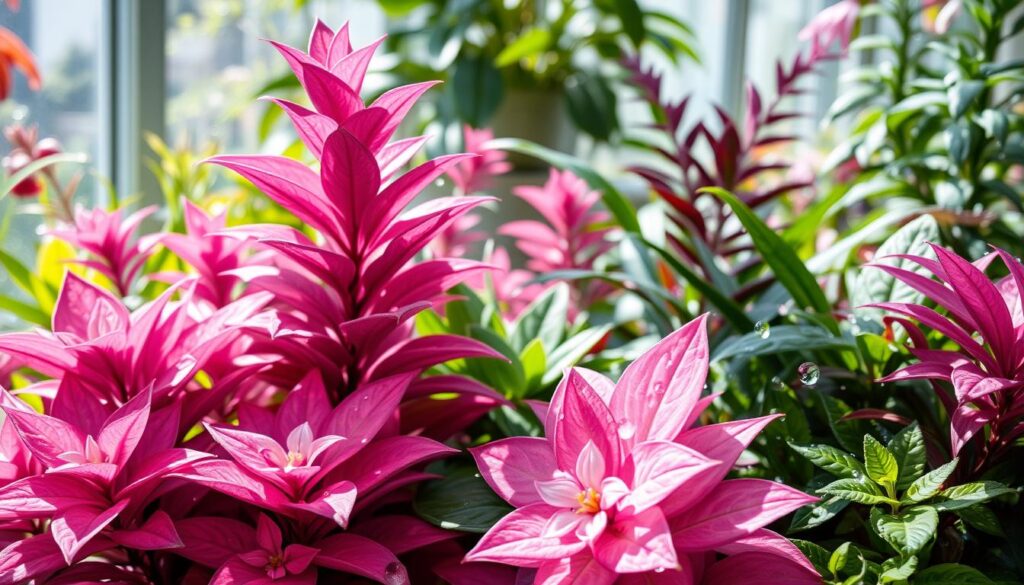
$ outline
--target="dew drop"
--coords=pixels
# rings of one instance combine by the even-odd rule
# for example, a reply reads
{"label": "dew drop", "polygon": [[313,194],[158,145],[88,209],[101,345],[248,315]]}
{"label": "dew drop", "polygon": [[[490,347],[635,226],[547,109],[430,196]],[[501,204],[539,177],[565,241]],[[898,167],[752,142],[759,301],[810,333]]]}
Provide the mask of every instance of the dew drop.
{"label": "dew drop", "polygon": [[618,423],[618,434],[620,438],[625,441],[632,439],[636,431],[636,426],[631,422],[623,420]]}
{"label": "dew drop", "polygon": [[663,573],[665,572],[665,568],[663,567],[659,567],[653,570],[656,573]]}
{"label": "dew drop", "polygon": [[802,384],[808,386],[812,386],[816,384],[820,377],[820,369],[814,362],[805,362],[798,367],[798,373]]}
{"label": "dew drop", "polygon": [[385,582],[389,585],[405,585],[409,583],[408,576],[404,567],[400,562],[390,562],[385,568],[384,574]]}
{"label": "dew drop", "polygon": [[777,376],[773,376],[770,381],[770,386],[772,390],[779,391],[783,391],[785,388],[783,381]]}
{"label": "dew drop", "polygon": [[439,187],[443,187],[446,183],[444,179],[442,178],[438,178],[435,182],[435,186]]}
{"label": "dew drop", "polygon": [[768,322],[764,321],[757,321],[755,325],[755,330],[762,339],[767,339],[770,335],[770,326]]}

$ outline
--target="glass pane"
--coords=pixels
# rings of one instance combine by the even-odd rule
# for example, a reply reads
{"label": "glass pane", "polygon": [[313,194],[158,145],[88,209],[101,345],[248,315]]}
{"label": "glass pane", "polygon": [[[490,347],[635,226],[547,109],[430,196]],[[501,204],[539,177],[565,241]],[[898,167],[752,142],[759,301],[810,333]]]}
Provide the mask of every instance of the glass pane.
{"label": "glass pane", "polygon": [[278,139],[267,145],[268,150],[279,151],[294,138],[290,132],[260,131],[268,105],[255,104],[254,100],[266,85],[285,74],[287,67],[275,50],[264,40],[270,38],[295,46],[304,47],[316,15],[335,28],[347,20],[352,21],[353,44],[367,44],[384,33],[385,25],[383,14],[374,0],[311,1],[298,8],[293,0],[168,0],[167,63],[168,90],[167,115],[168,137],[174,141],[186,136],[194,144],[216,141],[222,151],[235,152],[257,150],[264,135]]}
{"label": "glass pane", "polygon": [[[38,126],[40,137],[52,136],[59,140],[66,152],[83,152],[89,156],[88,168],[105,174],[108,167],[109,132],[105,123],[108,114],[101,109],[100,93],[104,90],[104,0],[34,0],[21,3],[20,11],[12,12],[5,6],[0,7],[0,25],[9,29],[21,38],[35,55],[42,79],[42,88],[39,92],[30,91],[20,71],[13,71],[14,85],[12,95],[0,105],[0,124],[6,126],[13,123]],[[9,198],[0,203],[0,243],[6,251],[25,261],[30,261],[36,239],[33,235],[41,226],[41,217],[28,202]],[[78,199],[95,197],[101,183],[96,173],[89,173],[81,183],[77,195]],[[12,295],[12,287],[6,271],[0,270],[0,291]],[[58,167],[58,175],[63,183],[83,168]],[[0,138],[2,152],[6,154],[11,147]],[[20,213],[12,212],[17,203]]]}

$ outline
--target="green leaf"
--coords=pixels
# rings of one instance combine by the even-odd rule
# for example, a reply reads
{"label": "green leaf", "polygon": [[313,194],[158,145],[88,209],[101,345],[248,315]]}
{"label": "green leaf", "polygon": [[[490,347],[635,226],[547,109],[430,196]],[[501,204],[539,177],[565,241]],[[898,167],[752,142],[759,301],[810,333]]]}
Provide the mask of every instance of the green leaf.
{"label": "green leaf", "polygon": [[852,420],[842,418],[853,411],[850,407],[842,401],[819,390],[814,393],[825,412],[826,419],[840,446],[848,451],[862,450],[863,438],[870,430],[870,425],[865,420]]}
{"label": "green leaf", "polygon": [[743,309],[730,298],[706,281],[706,279],[686,266],[667,249],[645,240],[644,243],[658,254],[670,267],[693,287],[704,298],[720,311],[725,319],[734,327],[744,332],[753,331],[755,323],[746,314]]}
{"label": "green leaf", "polygon": [[960,118],[970,107],[985,88],[986,86],[984,81],[976,80],[961,80],[950,87],[947,91],[950,112],[953,118]]}
{"label": "green leaf", "polygon": [[738,356],[750,356],[767,355],[793,351],[813,351],[829,349],[855,350],[852,340],[835,336],[820,327],[805,325],[778,325],[770,328],[768,338],[755,331],[739,336],[729,338],[716,349],[712,357],[712,361],[722,361]]}
{"label": "green leaf", "polygon": [[536,157],[557,168],[571,171],[584,180],[594,189],[602,193],[602,201],[623,229],[630,232],[640,233],[640,228],[633,205],[623,194],[585,162],[578,158],[522,139],[504,138],[489,142],[490,148],[515,152]]}
{"label": "green leaf", "polygon": [[973,568],[962,565],[949,563],[932,566],[920,572],[914,580],[914,585],[991,585],[994,583],[980,572]]}
{"label": "green leaf", "polygon": [[873,86],[862,86],[842,92],[839,96],[832,104],[825,117],[825,122],[830,123],[839,118],[876,99],[879,95],[877,88]]}
{"label": "green leaf", "polygon": [[969,526],[987,534],[1004,538],[1006,536],[999,519],[993,511],[982,505],[976,505],[956,510],[956,514]]}
{"label": "green leaf", "polygon": [[855,479],[864,476],[865,470],[862,464],[854,456],[832,446],[821,444],[802,446],[790,443],[791,447],[818,467],[837,477]]}
{"label": "green leaf", "polygon": [[468,465],[462,465],[441,479],[425,483],[421,486],[413,503],[414,510],[423,519],[444,529],[475,533],[484,533],[500,519],[512,510],[500,497],[496,495],[479,475],[476,468]]}
{"label": "green leaf", "polygon": [[557,382],[561,377],[565,369],[574,365],[589,353],[593,348],[611,329],[610,325],[586,329],[573,336],[548,354],[548,362],[547,371],[541,382],[545,386]]}
{"label": "green leaf", "polygon": [[0,295],[0,309],[8,312],[28,323],[38,325],[42,327],[49,328],[51,319],[49,314],[35,307],[18,300],[5,295]]}
{"label": "green leaf", "polygon": [[1017,493],[1016,491],[1000,483],[992,481],[980,481],[954,486],[944,490],[938,494],[934,506],[941,511],[950,511],[968,507],[1005,495]]}
{"label": "green leaf", "polygon": [[76,163],[81,164],[87,162],[87,158],[84,154],[78,153],[59,153],[34,160],[16,172],[2,180],[2,188],[0,188],[0,199],[2,199],[10,193],[16,185],[43,169],[52,165],[64,163]]}
{"label": "green leaf", "polygon": [[896,459],[891,452],[871,435],[864,435],[864,460],[868,477],[877,483],[884,485],[894,486],[898,478],[899,470]]}
{"label": "green leaf", "polygon": [[538,339],[542,341],[546,349],[552,349],[558,346],[562,339],[568,322],[569,288],[566,283],[558,283],[547,290],[524,310],[512,325],[511,329],[510,342],[513,347],[521,350],[533,340]]}
{"label": "green leaf", "polygon": [[935,509],[929,506],[921,506],[905,510],[897,514],[886,514],[881,512],[879,508],[874,508],[870,516],[871,525],[876,533],[897,551],[905,555],[914,555],[921,551],[936,534],[938,526],[938,514]]}
{"label": "green leaf", "polygon": [[814,566],[819,573],[825,573],[829,570],[830,556],[829,552],[821,546],[812,542],[800,539],[791,539],[792,542]]}
{"label": "green leaf", "polygon": [[418,7],[428,2],[428,0],[378,0],[380,5],[389,17],[399,17],[404,15]]}
{"label": "green leaf", "polygon": [[789,528],[790,533],[810,529],[821,525],[833,518],[849,506],[850,501],[837,496],[833,496],[803,507],[795,512]]}
{"label": "green leaf", "polygon": [[533,339],[521,352],[519,357],[522,364],[527,388],[532,389],[540,386],[544,375],[547,370],[545,348],[541,339]]}
{"label": "green leaf", "polygon": [[949,126],[945,132],[946,143],[950,158],[955,166],[962,166],[969,154],[971,143],[971,133],[969,124],[962,120]]}
{"label": "green leaf", "polygon": [[565,83],[566,107],[576,126],[599,141],[608,141],[618,127],[617,108],[617,100],[615,94],[604,79],[597,75],[590,75],[584,72],[577,72],[568,78]]}
{"label": "green leaf", "polygon": [[879,579],[879,583],[884,583],[905,582],[915,573],[918,564],[918,560],[916,556],[911,556],[904,559],[893,558],[886,561],[882,566],[883,571]]}
{"label": "green leaf", "polygon": [[[899,229],[882,244],[874,255],[876,263],[892,266],[926,276],[931,276],[927,270],[914,262],[901,258],[887,258],[888,256],[908,254],[934,259],[934,254],[927,242],[940,242],[941,236],[937,221],[930,215],[922,215]],[[916,304],[924,300],[924,295],[883,270],[875,267],[862,267],[856,280],[856,285],[850,293],[850,302],[853,307],[882,302],[896,302]],[[873,309],[858,309],[857,313],[880,321],[881,310]]]}
{"label": "green leaf", "polygon": [[552,45],[552,35],[548,29],[536,28],[531,28],[522,33],[499,53],[495,59],[496,66],[502,68],[512,65],[523,59],[537,56],[547,50]]}
{"label": "green leaf", "polygon": [[890,504],[897,503],[885,496],[875,484],[861,479],[839,479],[818,490],[822,494],[837,496],[846,500],[867,505]]}
{"label": "green leaf", "polygon": [[896,489],[901,491],[906,489],[923,474],[926,468],[926,448],[923,434],[918,424],[914,422],[900,430],[889,443],[887,447],[895,458],[899,469],[899,475],[896,485]]}
{"label": "green leaf", "polygon": [[833,552],[829,558],[828,563],[828,570],[833,576],[838,576],[847,563],[850,550],[852,545],[849,541],[837,547]]}
{"label": "green leaf", "polygon": [[759,218],[749,207],[733,194],[723,189],[712,187],[700,190],[714,195],[728,204],[737,218],[746,229],[763,259],[771,268],[777,280],[789,291],[799,308],[810,309],[823,315],[831,314],[831,306],[815,279],[793,249]]}
{"label": "green leaf", "polygon": [[623,30],[632,42],[635,48],[639,48],[646,36],[646,31],[644,23],[644,14],[636,0],[614,0],[617,14],[622,22]]}
{"label": "green leaf", "polygon": [[458,114],[465,122],[475,127],[481,127],[492,117],[503,99],[504,89],[501,73],[490,60],[482,56],[464,56],[456,62],[451,85]]}
{"label": "green leaf", "polygon": [[887,124],[892,128],[897,128],[905,121],[921,113],[926,109],[930,107],[945,107],[948,103],[947,95],[938,91],[931,91],[929,92],[922,92],[913,94],[894,105],[886,111],[887,117]]}
{"label": "green leaf", "polygon": [[12,281],[27,293],[34,295],[38,279],[33,272],[16,258],[0,248],[0,263],[7,272]]}
{"label": "green leaf", "polygon": [[485,343],[500,353],[510,361],[508,362],[489,359],[485,363],[475,364],[474,371],[484,373],[481,378],[487,380],[498,390],[507,396],[522,397],[526,389],[526,380],[523,366],[519,359],[518,353],[496,332],[489,328],[479,325],[469,325],[469,333],[471,337]]}
{"label": "green leaf", "polygon": [[954,458],[953,460],[920,477],[911,484],[904,495],[903,501],[907,503],[919,503],[930,499],[939,493],[942,485],[950,476],[954,472],[959,459]]}

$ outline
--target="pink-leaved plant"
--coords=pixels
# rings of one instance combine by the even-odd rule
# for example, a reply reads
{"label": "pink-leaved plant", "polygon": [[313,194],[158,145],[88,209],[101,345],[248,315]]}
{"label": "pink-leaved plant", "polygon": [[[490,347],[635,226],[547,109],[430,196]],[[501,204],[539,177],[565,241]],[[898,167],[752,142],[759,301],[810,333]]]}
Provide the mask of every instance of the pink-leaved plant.
{"label": "pink-leaved plant", "polygon": [[[408,572],[399,557],[452,539],[456,534],[432,526],[410,514],[411,487],[429,477],[422,464],[453,451],[436,440],[456,432],[445,409],[420,405],[433,393],[463,393],[497,403],[502,397],[480,384],[458,376],[419,377],[429,366],[456,358],[497,356],[485,344],[455,336],[414,337],[409,318],[445,298],[450,287],[489,267],[476,261],[437,258],[418,263],[415,258],[441,230],[487,198],[456,197],[408,208],[420,191],[468,155],[443,156],[400,174],[426,138],[390,140],[403,118],[430,83],[394,89],[366,105],[358,95],[376,45],[352,49],[347,26],[335,31],[318,21],[306,52],[275,43],[306,89],[314,109],[277,99],[319,163],[315,170],[293,159],[269,156],[220,156],[211,161],[237,171],[308,226],[303,231],[280,225],[224,226],[224,219],[185,205],[185,234],[141,236],[136,233],[146,213],[83,211],[56,233],[89,255],[78,262],[109,280],[117,295],[74,273],[66,274],[49,329],[0,335],[4,381],[16,368],[30,383],[2,396],[0,503],[0,583],[136,582],[141,574],[151,582],[282,583],[373,581],[395,585],[408,582]],[[124,303],[147,258],[158,241],[189,267],[181,273],[145,275],[170,285],[156,298],[131,311]]]}
{"label": "pink-leaved plant", "polygon": [[706,324],[702,317],[677,330],[630,365],[616,384],[598,373],[579,368],[568,371],[543,417],[545,438],[517,437],[495,441],[472,450],[483,477],[500,496],[517,508],[488,531],[465,559],[521,566],[520,579],[540,584],[573,583],[702,583],[710,585],[748,584],[751,574],[773,574],[773,583],[813,584],[822,582],[813,567],[788,540],[764,527],[816,498],[778,483],[759,479],[724,479],[742,451],[775,416],[694,427],[695,421],[713,398],[701,396],[708,367]]}
{"label": "pink-leaved plant", "polygon": [[[870,305],[890,312],[885,319],[889,325],[898,324],[907,330],[911,344],[909,351],[918,361],[882,378],[882,382],[921,379],[948,383],[951,390],[936,385],[936,392],[950,417],[950,453],[963,459],[965,447],[973,444],[967,477],[976,477],[1006,457],[1015,440],[1024,435],[1024,346],[1021,342],[1024,320],[1021,304],[1021,293],[1024,289],[1024,264],[1000,248],[972,263],[938,245],[932,245],[936,259],[907,255],[897,257],[914,263],[932,273],[934,280],[914,270],[879,262],[871,266],[883,270],[933,301],[945,314],[923,304],[887,302]],[[934,330],[956,345],[957,349],[931,348],[922,326]],[[998,257],[1010,273],[998,282],[991,282],[984,270]]]}

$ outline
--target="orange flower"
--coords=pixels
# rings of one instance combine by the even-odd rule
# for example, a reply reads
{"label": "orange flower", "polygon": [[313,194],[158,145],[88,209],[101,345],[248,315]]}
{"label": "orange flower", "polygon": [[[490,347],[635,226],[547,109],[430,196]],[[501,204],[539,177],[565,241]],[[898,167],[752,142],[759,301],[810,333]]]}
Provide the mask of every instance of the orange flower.
{"label": "orange flower", "polygon": [[9,95],[12,87],[11,66],[17,67],[24,73],[28,80],[29,87],[33,90],[38,90],[41,84],[41,78],[32,54],[22,41],[13,32],[6,28],[0,26],[0,100],[5,100]]}

